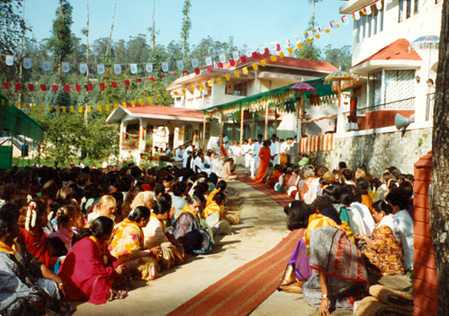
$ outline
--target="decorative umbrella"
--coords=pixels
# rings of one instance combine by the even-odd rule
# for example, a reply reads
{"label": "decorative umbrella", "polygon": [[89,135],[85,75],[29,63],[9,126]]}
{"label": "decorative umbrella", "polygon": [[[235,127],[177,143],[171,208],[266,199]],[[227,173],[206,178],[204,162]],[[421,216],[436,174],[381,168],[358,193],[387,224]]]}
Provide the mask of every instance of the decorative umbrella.
{"label": "decorative umbrella", "polygon": [[346,87],[349,87],[354,82],[355,78],[350,74],[346,72],[340,70],[340,71],[330,73],[328,76],[326,76],[324,81],[329,83],[330,82],[336,83],[337,85],[338,97],[339,101],[338,106],[339,108],[341,105],[341,89],[342,85],[341,84],[344,80],[347,84]]}
{"label": "decorative umbrella", "polygon": [[439,47],[439,43],[440,39],[439,36],[435,35],[425,35],[427,36],[422,36],[414,40],[410,45],[411,48],[416,49],[434,49],[432,48],[438,49]]}
{"label": "decorative umbrella", "polygon": [[[299,129],[299,123],[301,119],[301,122],[304,118],[304,91],[310,91],[315,92],[315,88],[309,84],[304,82],[300,82],[295,84],[288,90],[296,90],[298,94],[298,98],[300,94],[301,100],[300,104],[298,107],[297,111],[297,115],[298,129]],[[301,134],[302,136],[302,132],[301,130]],[[302,124],[301,127],[302,129]],[[299,135],[299,130],[298,132]]]}

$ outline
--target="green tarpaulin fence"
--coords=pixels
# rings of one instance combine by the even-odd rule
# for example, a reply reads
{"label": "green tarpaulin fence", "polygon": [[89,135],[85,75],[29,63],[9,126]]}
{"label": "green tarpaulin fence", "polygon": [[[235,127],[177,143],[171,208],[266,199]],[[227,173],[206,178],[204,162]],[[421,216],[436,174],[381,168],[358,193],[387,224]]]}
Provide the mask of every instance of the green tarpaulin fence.
{"label": "green tarpaulin fence", "polygon": [[15,134],[22,135],[30,138],[38,142],[43,142],[44,136],[44,128],[38,123],[22,111],[15,106],[10,104],[10,102],[7,98],[0,94],[0,130],[6,130]]}

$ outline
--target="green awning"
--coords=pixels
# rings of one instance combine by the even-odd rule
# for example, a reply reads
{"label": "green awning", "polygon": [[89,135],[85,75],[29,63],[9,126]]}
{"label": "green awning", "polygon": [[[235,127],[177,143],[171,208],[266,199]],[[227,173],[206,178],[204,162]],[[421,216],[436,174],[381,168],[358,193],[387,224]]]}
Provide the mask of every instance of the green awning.
{"label": "green awning", "polygon": [[[224,110],[244,106],[248,106],[252,104],[257,103],[263,100],[271,100],[276,97],[285,96],[287,99],[293,96],[296,96],[296,92],[289,89],[295,84],[291,84],[286,86],[278,88],[261,93],[237,100],[225,103],[208,108],[201,111],[208,112],[213,112],[222,109]],[[304,95],[308,97],[313,93],[317,94],[321,97],[332,95],[337,93],[336,91],[332,91],[332,84],[324,84],[324,77],[322,78],[306,81],[305,82],[311,85],[315,88],[315,92],[307,91]]]}
{"label": "green awning", "polygon": [[10,104],[7,98],[0,94],[0,130],[7,130],[15,134],[22,135],[30,138],[38,142],[43,142],[44,138],[44,128],[37,122],[15,106]]}

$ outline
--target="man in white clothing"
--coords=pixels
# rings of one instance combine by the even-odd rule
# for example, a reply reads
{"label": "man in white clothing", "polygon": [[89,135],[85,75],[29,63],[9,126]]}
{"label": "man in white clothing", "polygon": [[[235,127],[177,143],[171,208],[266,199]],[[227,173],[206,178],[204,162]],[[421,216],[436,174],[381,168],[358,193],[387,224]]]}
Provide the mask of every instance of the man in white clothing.
{"label": "man in white clothing", "polygon": [[257,139],[258,137],[258,140],[254,145],[252,153],[252,158],[250,169],[251,173],[251,177],[253,177],[254,178],[256,173],[257,173],[260,161],[259,152],[260,150],[263,146],[263,136],[262,134],[258,134]]}
{"label": "man in white clothing", "polygon": [[183,146],[179,146],[176,150],[175,153],[174,160],[178,162],[183,161],[183,149],[182,151]]}
{"label": "man in white clothing", "polygon": [[272,142],[270,147],[271,159],[273,166],[279,163],[279,154],[280,144],[276,135],[277,134],[273,134],[271,140]]}
{"label": "man in white clothing", "polygon": [[398,226],[399,230],[400,240],[404,253],[404,270],[407,271],[413,269],[414,235],[414,222],[408,211],[409,205],[409,199],[406,193],[403,189],[399,188],[393,188],[388,194],[385,198],[385,200],[393,209],[393,217]]}

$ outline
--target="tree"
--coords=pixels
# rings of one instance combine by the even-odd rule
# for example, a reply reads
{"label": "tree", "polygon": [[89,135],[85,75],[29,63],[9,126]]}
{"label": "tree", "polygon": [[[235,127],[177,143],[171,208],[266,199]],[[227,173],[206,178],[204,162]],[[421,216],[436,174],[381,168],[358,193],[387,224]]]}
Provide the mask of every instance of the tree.
{"label": "tree", "polygon": [[[59,0],[59,7],[56,11],[56,18],[53,22],[52,35],[48,42],[48,48],[53,53],[52,57],[54,62],[57,66],[56,82],[61,85],[68,83],[68,75],[62,71],[62,64],[72,53],[74,49],[74,44],[71,30],[71,26],[73,22],[72,17],[72,12],[73,8],[67,0]],[[60,88],[57,92],[48,94],[47,102],[51,106],[69,106],[71,102],[69,93]]]}
{"label": "tree", "polygon": [[185,0],[185,1],[182,12],[183,16],[183,22],[181,32],[181,36],[183,43],[183,59],[185,60],[189,51],[189,45],[188,41],[190,30],[192,26],[191,21],[189,14],[189,12],[191,5],[190,0]]}
{"label": "tree", "polygon": [[307,1],[313,5],[313,10],[311,20],[311,29],[314,30],[315,30],[315,9],[316,3],[320,2],[321,1],[323,0],[309,0]]}
{"label": "tree", "polygon": [[332,45],[328,44],[324,49],[324,61],[326,61],[330,63],[344,71],[349,71],[351,65],[352,57],[351,52],[351,48],[348,44],[340,48],[332,48]]}
{"label": "tree", "polygon": [[447,226],[449,221],[449,213],[448,209],[449,201],[449,183],[447,180],[449,176],[449,126],[447,123],[449,120],[449,12],[449,0],[443,2],[442,22],[439,47],[439,61],[436,82],[436,96],[434,112],[432,150],[433,155],[432,164],[432,194],[430,209],[430,213],[431,231],[434,249],[435,259],[438,281],[438,315],[449,315],[449,302],[447,298],[449,294],[449,289],[447,285],[449,278],[449,239]]}
{"label": "tree", "polygon": [[[299,58],[311,60],[320,60],[321,58],[321,50],[317,47],[314,44],[313,38],[309,41],[311,42],[305,41],[302,43],[303,47],[301,50],[297,51],[297,57]],[[309,33],[307,32],[312,30],[315,35],[314,20],[315,20],[314,16],[312,16],[310,21],[309,22],[309,26],[307,30],[305,31],[304,35],[307,39],[308,34]]]}

